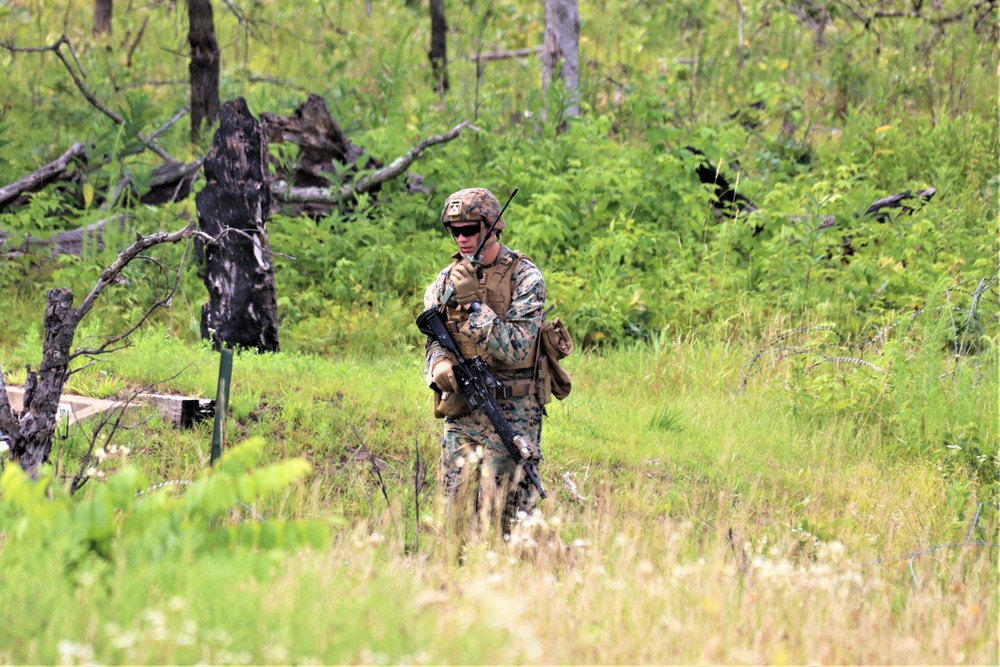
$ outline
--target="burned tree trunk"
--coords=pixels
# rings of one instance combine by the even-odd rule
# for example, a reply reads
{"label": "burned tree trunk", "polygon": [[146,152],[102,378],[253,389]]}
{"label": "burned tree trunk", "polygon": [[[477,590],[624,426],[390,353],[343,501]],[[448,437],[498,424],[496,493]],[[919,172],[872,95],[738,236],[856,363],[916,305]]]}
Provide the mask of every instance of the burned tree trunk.
{"label": "burned tree trunk", "polygon": [[211,0],[187,0],[189,23],[188,39],[190,48],[190,61],[189,65],[191,104],[191,139],[194,144],[198,142],[203,124],[210,125],[216,121],[219,111],[219,82],[221,54],[215,36]]}
{"label": "burned tree trunk", "polygon": [[0,409],[0,428],[10,440],[12,458],[20,464],[23,469],[34,476],[39,465],[47,459],[51,449],[58,411],[59,401],[68,372],[70,350],[81,315],[73,307],[73,292],[68,288],[48,290],[44,319],[45,333],[42,361],[37,371],[28,370],[23,401],[23,413],[18,424],[14,424],[4,388]]}
{"label": "burned tree trunk", "polygon": [[215,134],[211,150],[204,163],[207,184],[196,196],[200,230],[212,240],[200,236],[197,242],[204,255],[204,280],[209,293],[209,301],[202,307],[201,336],[212,339],[218,350],[224,345],[253,348],[259,351],[279,351],[277,304],[272,258],[266,231],[266,223],[270,215],[271,197],[267,176],[268,149],[260,126],[250,113],[242,97],[222,106],[219,128]]}
{"label": "burned tree trunk", "polygon": [[95,0],[93,35],[99,35],[103,34],[110,35],[112,31],[112,20],[113,0]]}
{"label": "burned tree trunk", "polygon": [[430,60],[435,81],[435,91],[443,93],[449,90],[449,84],[447,62],[447,35],[448,27],[446,21],[444,6],[444,0],[430,0],[431,28],[431,43],[428,55]]}

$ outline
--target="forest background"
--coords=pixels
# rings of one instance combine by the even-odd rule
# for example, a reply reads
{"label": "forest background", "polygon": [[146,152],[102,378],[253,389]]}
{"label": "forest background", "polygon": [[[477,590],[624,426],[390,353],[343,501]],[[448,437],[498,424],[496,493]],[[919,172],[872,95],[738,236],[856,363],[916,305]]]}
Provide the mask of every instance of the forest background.
{"label": "forest background", "polygon": [[[319,219],[278,207],[266,226],[274,257],[282,352],[236,356],[227,441],[238,442],[208,474],[211,422],[178,431],[149,408],[131,407],[120,420],[62,427],[37,483],[7,460],[0,486],[0,659],[11,662],[226,663],[538,662],[997,663],[998,347],[998,152],[997,19],[995,2],[611,2],[580,4],[579,116],[566,115],[575,99],[558,79],[543,93],[537,56],[546,23],[541,2],[447,2],[450,89],[439,91],[427,56],[431,24],[426,2],[213,2],[221,58],[220,99],[245,98],[252,114],[289,114],[312,93],[322,96],[350,139],[384,163],[466,120],[473,125],[412,164],[427,191],[413,193],[402,177]],[[91,158],[65,181],[0,210],[5,242],[0,267],[0,363],[7,386],[20,385],[41,359],[46,289],[69,286],[80,299],[135,235],[177,229],[196,213],[194,197],[153,207],[113,195],[124,174],[142,191],[161,162],[141,141],[187,105],[187,14],[180,2],[115,2],[111,33],[95,34],[90,3],[9,0],[0,4],[0,43],[21,48],[49,46],[65,35],[92,96],[122,117],[114,123],[85,98],[53,51],[0,50],[0,184],[12,183],[83,141]],[[575,337],[573,395],[548,407],[542,476],[552,496],[509,542],[477,545],[458,566],[434,496],[439,433],[422,376],[423,338],[414,325],[424,289],[454,250],[438,219],[446,194],[472,185],[490,187],[502,201],[516,187],[504,239],[542,266],[553,310]],[[92,345],[136,322],[179,266],[178,290],[115,354],[75,361],[67,392],[124,401],[141,389],[214,398],[220,358],[200,336],[200,305],[208,298],[192,248],[181,243],[156,247],[156,262],[135,262],[100,298],[75,335],[79,346]],[[19,243],[96,223],[127,211],[128,227],[73,256]],[[193,142],[183,119],[155,138],[168,153],[187,163],[207,153],[212,132]],[[698,175],[705,162],[739,194],[728,208]],[[934,188],[878,215],[866,213],[879,198]],[[296,147],[271,146],[277,169],[297,163]]]}

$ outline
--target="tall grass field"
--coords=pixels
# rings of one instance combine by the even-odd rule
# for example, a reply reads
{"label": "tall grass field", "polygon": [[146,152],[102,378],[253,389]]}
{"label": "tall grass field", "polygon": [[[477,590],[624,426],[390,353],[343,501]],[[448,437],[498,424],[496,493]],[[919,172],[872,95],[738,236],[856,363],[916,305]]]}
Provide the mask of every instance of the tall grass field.
{"label": "tall grass field", "polygon": [[[544,3],[446,1],[450,90],[436,91],[428,56],[431,24],[427,1],[309,2],[231,0],[211,3],[221,55],[220,99],[245,98],[252,113],[292,114],[311,92],[321,96],[350,139],[384,163],[466,120],[473,126],[413,162],[426,193],[397,178],[344,210],[307,218],[279,204],[266,225],[275,260],[281,352],[235,354],[222,460],[210,464],[213,419],[179,430],[156,409],[132,400],[139,391],[215,399],[221,358],[200,335],[201,306],[208,299],[193,246],[157,246],[103,293],[76,333],[76,346],[94,346],[142,317],[166,275],[179,283],[172,297],[114,353],[75,361],[65,392],[118,402],[110,417],[61,424],[37,481],[0,452],[0,662],[26,664],[997,664],[1000,449],[1000,150],[996,5],[965,0],[934,2],[580,2],[579,116],[566,116],[574,98],[558,78],[543,93],[536,47],[544,42]],[[79,140],[89,153],[72,178],[0,207],[0,368],[5,386],[20,386],[42,359],[46,289],[69,287],[80,301],[135,235],[182,228],[197,213],[194,197],[157,207],[110,199],[123,175],[145,184],[162,161],[139,142],[189,104],[186,3],[115,2],[111,34],[93,34],[93,3],[0,0],[0,189],[51,162]],[[438,217],[448,193],[470,186],[487,187],[510,204],[504,241],[530,255],[545,273],[548,303],[574,336],[571,396],[546,406],[540,472],[549,497],[508,536],[468,540],[449,529],[438,477],[441,431],[424,378],[424,339],[414,324],[425,289],[455,250]],[[123,211],[130,221],[74,256],[22,243],[103,221]],[[184,117],[156,139],[177,160],[198,160],[211,146],[211,132],[193,143]],[[703,160],[753,206],[720,209],[714,187],[697,176]],[[867,211],[879,198],[930,190],[879,217]],[[296,165],[297,147],[271,146],[276,169]],[[82,94],[71,65],[90,95],[124,120],[115,123]],[[66,37],[65,64],[46,46]]]}

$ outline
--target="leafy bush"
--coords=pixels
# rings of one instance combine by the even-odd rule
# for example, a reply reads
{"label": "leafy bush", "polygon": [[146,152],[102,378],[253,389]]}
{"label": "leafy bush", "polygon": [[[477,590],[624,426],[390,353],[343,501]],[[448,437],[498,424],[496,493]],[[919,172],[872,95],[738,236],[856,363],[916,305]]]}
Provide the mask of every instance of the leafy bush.
{"label": "leafy bush", "polygon": [[27,563],[41,551],[58,553],[64,562],[85,565],[91,557],[112,561],[169,557],[178,551],[201,553],[234,547],[269,549],[295,549],[306,544],[321,548],[329,539],[329,528],[320,522],[273,520],[261,523],[232,523],[228,515],[237,502],[251,504],[283,492],[306,475],[311,468],[304,460],[292,459],[260,468],[256,464],[265,448],[262,440],[255,438],[229,450],[217,466],[188,487],[180,498],[163,492],[143,492],[149,486],[143,474],[133,467],[124,467],[108,477],[106,483],[92,483],[88,495],[77,500],[51,478],[51,471],[34,482],[16,465],[7,466],[0,480],[0,528],[8,537],[0,559],[5,561],[26,559]]}

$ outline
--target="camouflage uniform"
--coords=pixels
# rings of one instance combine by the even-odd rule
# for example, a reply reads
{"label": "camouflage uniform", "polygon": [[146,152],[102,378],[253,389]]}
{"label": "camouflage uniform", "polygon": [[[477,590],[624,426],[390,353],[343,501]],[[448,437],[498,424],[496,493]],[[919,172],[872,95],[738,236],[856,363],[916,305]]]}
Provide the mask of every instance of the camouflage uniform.
{"label": "camouflage uniform", "polygon": [[[450,510],[481,528],[498,523],[505,534],[518,511],[531,512],[537,501],[537,492],[508,453],[486,416],[480,410],[463,416],[445,418],[439,474]],[[491,366],[497,380],[530,382],[534,371],[533,362],[545,304],[545,285],[541,272],[529,259],[522,257],[510,270],[510,304],[505,313],[497,313],[483,300],[478,310],[462,314],[464,319],[453,333],[459,345],[475,343],[480,356]],[[533,389],[527,395],[496,399],[513,432],[540,446],[543,409]],[[448,285],[453,264],[441,271],[425,292],[424,301],[425,309],[439,307]],[[426,350],[426,376],[429,385],[433,382],[432,368],[439,357],[448,354],[435,342],[429,341]],[[486,272],[504,262],[513,251],[501,245],[497,259],[485,268]],[[514,370],[505,370],[512,366],[522,366]]]}

